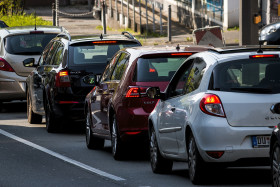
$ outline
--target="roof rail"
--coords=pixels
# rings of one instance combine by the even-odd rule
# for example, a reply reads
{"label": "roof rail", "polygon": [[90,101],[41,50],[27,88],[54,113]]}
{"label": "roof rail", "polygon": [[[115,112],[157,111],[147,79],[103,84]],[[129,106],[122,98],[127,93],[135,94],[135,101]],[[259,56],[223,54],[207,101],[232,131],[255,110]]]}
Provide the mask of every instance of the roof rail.
{"label": "roof rail", "polygon": [[[211,48],[207,50],[209,51],[221,54],[237,53],[244,52],[258,52],[259,48],[260,49],[259,45],[253,45],[249,46],[239,46],[233,47],[217,48]],[[280,47],[275,45],[265,45],[267,46],[262,46],[261,49],[263,51],[280,51]]]}
{"label": "roof rail", "polygon": [[120,34],[124,35],[130,39],[135,39],[135,38],[132,34],[127,31],[124,31]]}
{"label": "roof rail", "polygon": [[61,33],[59,34],[55,37],[60,37],[65,39],[71,41],[71,37],[69,33]]}

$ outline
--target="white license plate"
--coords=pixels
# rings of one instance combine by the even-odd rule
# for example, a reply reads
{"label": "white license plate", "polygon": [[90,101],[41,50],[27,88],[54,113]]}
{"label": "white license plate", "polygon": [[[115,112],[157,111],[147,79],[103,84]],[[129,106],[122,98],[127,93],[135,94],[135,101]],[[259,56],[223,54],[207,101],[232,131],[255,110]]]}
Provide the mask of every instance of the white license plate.
{"label": "white license plate", "polygon": [[269,147],[270,141],[270,136],[252,136],[252,143],[254,148],[256,148]]}

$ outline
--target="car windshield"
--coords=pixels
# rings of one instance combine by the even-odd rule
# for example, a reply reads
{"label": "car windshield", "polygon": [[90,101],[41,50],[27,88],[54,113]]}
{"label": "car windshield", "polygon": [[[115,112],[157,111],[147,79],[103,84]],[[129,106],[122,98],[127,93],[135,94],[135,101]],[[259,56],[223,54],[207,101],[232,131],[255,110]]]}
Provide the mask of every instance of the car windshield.
{"label": "car windshield", "polygon": [[4,42],[6,51],[11,54],[18,55],[40,55],[45,47],[49,42],[50,40],[54,38],[57,34],[45,34],[39,33],[37,34],[31,34],[15,35],[6,37]]}
{"label": "car windshield", "polygon": [[161,82],[170,81],[174,74],[181,65],[187,58],[188,56],[175,57],[169,56],[164,57],[164,55],[157,55],[157,57],[149,58],[139,58],[137,62],[137,67],[136,82]]}
{"label": "car windshield", "polygon": [[228,62],[217,65],[213,71],[212,83],[211,81],[209,88],[211,90],[225,91],[234,92],[261,93],[280,93],[280,75],[279,71],[280,67],[280,58],[260,58],[258,59],[246,59]]}
{"label": "car windshield", "polygon": [[125,41],[127,42],[120,42],[109,44],[108,43],[102,44],[94,44],[91,42],[81,43],[69,46],[69,58],[70,66],[87,66],[91,64],[107,64],[116,52],[118,52],[120,49],[129,47],[140,46],[140,44],[133,42]]}

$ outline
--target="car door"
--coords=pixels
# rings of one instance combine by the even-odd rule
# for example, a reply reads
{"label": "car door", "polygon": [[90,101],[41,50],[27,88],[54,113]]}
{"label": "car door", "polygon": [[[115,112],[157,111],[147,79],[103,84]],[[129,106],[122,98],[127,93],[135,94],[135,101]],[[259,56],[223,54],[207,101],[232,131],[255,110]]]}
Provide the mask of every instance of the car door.
{"label": "car door", "polygon": [[182,106],[187,102],[188,102],[184,96],[189,73],[193,64],[193,60],[189,60],[184,63],[182,67],[177,72],[174,76],[169,85],[166,92],[167,98],[166,100],[162,101],[161,107],[159,115],[158,127],[160,144],[163,151],[168,154],[178,154],[179,146],[177,140],[177,132],[183,129],[182,125],[184,122],[187,116],[186,110]]}
{"label": "car door", "polygon": [[36,69],[35,70],[31,72],[30,76],[28,78],[29,90],[32,102],[33,110],[42,115],[44,115],[43,93],[43,86],[42,77],[43,77],[45,73],[44,69],[45,71],[44,65],[49,52],[53,44],[51,41],[46,47],[42,53],[42,54],[38,61],[38,65]]}
{"label": "car door", "polygon": [[99,84],[95,87],[96,91],[94,93],[93,98],[96,98],[91,100],[90,106],[92,118],[92,131],[95,133],[108,136],[110,135],[108,127],[108,123],[107,116],[106,112],[103,111],[103,109],[107,108],[108,101],[110,96],[108,89],[108,85],[110,82],[110,77],[112,73],[116,63],[119,56],[119,54],[116,54],[107,66],[101,78]]}

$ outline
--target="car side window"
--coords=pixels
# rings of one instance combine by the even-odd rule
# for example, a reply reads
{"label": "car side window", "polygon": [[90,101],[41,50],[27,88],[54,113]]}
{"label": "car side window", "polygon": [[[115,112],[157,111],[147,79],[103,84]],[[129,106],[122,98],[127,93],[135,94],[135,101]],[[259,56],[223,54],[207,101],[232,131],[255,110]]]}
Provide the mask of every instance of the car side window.
{"label": "car side window", "polygon": [[64,46],[61,44],[59,44],[53,58],[51,62],[51,65],[59,65],[61,64],[63,60],[63,56]]}
{"label": "car side window", "polygon": [[116,65],[112,74],[111,79],[112,80],[121,80],[122,76],[126,69],[129,58],[129,55],[126,53],[121,53],[116,63]]}
{"label": "car side window", "polygon": [[112,71],[114,68],[118,58],[120,55],[118,54],[116,55],[115,55],[107,66],[102,76],[101,81],[102,82],[109,80],[110,74],[111,76]]}
{"label": "car side window", "polygon": [[194,91],[198,88],[200,84],[205,71],[204,71],[206,67],[206,63],[200,58],[196,58],[193,63],[193,65],[189,73],[189,74],[188,78],[187,78],[183,88],[183,93],[181,94],[187,94]]}
{"label": "car side window", "polygon": [[52,58],[58,46],[58,44],[56,41],[55,44],[54,42],[52,46],[51,46],[46,58],[45,63],[46,65],[50,65],[51,61]]}
{"label": "car side window", "polygon": [[53,43],[54,42],[52,42],[48,43],[48,44],[43,51],[41,56],[39,60],[38,61],[38,62],[40,66],[43,65],[44,65],[44,63],[48,55],[50,49]]}

